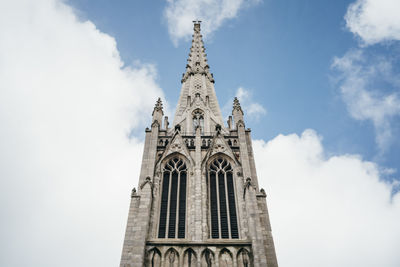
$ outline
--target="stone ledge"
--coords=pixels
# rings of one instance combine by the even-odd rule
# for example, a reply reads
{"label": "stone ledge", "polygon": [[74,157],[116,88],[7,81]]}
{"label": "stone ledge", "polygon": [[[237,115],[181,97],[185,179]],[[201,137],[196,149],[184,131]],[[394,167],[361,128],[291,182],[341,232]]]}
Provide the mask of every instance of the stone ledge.
{"label": "stone ledge", "polygon": [[238,246],[247,246],[245,245],[251,246],[252,242],[248,240],[225,240],[215,239],[204,241],[192,241],[180,240],[176,239],[178,240],[148,240],[145,245],[150,245],[154,246],[161,245],[185,246]]}

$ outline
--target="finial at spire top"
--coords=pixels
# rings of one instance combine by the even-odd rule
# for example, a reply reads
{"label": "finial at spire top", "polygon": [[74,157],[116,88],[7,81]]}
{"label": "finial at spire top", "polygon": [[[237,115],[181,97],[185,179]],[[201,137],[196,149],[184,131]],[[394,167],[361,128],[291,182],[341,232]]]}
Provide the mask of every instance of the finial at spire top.
{"label": "finial at spire top", "polygon": [[197,19],[198,20],[194,20],[193,22],[194,24],[194,28],[195,32],[198,31],[196,32],[200,32],[200,25],[201,21]]}

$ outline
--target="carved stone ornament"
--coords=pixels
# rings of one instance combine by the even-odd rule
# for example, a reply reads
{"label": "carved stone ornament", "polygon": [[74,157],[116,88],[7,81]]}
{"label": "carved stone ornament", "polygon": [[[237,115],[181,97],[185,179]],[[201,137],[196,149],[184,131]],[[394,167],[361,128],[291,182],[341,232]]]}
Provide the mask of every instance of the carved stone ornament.
{"label": "carved stone ornament", "polygon": [[153,196],[153,191],[154,185],[150,177],[148,176],[147,176],[144,182],[140,185],[140,189],[142,190],[146,184],[149,184],[151,189],[152,194]]}
{"label": "carved stone ornament", "polygon": [[228,144],[221,133],[217,133],[210,143],[210,146],[207,153],[202,162],[202,165],[206,163],[212,156],[218,153],[222,153],[226,155],[232,159],[232,160],[236,162],[234,163],[239,166],[242,165],[237,160],[231,148]]}
{"label": "carved stone ornament", "polygon": [[176,152],[181,154],[188,158],[190,161],[191,159],[191,157],[186,145],[186,144],[182,137],[179,133],[176,133],[175,135],[168,146],[167,147],[162,157],[161,156],[161,160],[171,154]]}
{"label": "carved stone ornament", "polygon": [[131,197],[133,197],[137,196],[137,192],[135,186],[132,190],[131,195]]}
{"label": "carved stone ornament", "polygon": [[169,254],[168,260],[169,260],[170,265],[172,265],[174,263],[175,259],[175,251],[173,250],[171,250]]}
{"label": "carved stone ornament", "polygon": [[266,196],[266,193],[264,189],[262,188],[261,187],[260,192],[261,194],[265,196]]}
{"label": "carved stone ornament", "polygon": [[159,124],[158,120],[154,120],[154,121],[151,125],[152,128],[156,127],[160,127],[160,122]]}
{"label": "carved stone ornament", "polygon": [[220,152],[224,152],[226,151],[226,147],[222,144],[216,144],[216,146],[214,146],[213,152],[217,153]]}
{"label": "carved stone ornament", "polygon": [[163,105],[161,99],[162,98],[158,98],[158,99],[153,110],[153,111],[152,115],[154,115],[155,112],[159,112],[163,113]]}
{"label": "carved stone ornament", "polygon": [[204,257],[206,265],[208,266],[206,267],[212,267],[212,264],[213,256],[210,250],[207,249],[204,253]]}
{"label": "carved stone ornament", "polygon": [[239,120],[236,124],[238,129],[240,127],[241,127],[245,128],[245,124],[243,120]]}
{"label": "carved stone ornament", "polygon": [[242,267],[242,266],[245,267],[249,267],[250,265],[250,259],[249,252],[245,249],[240,252],[240,256],[238,260],[239,260],[239,266]]}
{"label": "carved stone ornament", "polygon": [[227,250],[224,250],[220,256],[219,265],[221,267],[229,267],[233,265],[232,258],[230,254]]}
{"label": "carved stone ornament", "polygon": [[176,142],[173,143],[173,145],[172,143],[170,148],[174,150],[179,151],[181,150],[182,146],[180,143]]}
{"label": "carved stone ornament", "polygon": [[247,177],[244,183],[244,187],[243,198],[245,198],[246,191],[250,189],[251,188],[255,189],[255,185],[252,182],[251,178],[249,177]]}

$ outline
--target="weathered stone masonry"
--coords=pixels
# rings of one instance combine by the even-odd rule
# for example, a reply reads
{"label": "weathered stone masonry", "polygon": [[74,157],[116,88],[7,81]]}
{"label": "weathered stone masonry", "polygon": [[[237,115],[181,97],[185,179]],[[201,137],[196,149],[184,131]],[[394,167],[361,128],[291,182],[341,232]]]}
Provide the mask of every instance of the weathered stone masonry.
{"label": "weathered stone masonry", "polygon": [[152,126],[146,129],[144,150],[138,188],[132,190],[130,207],[120,267],[153,266],[208,266],[278,267],[267,207],[265,190],[259,188],[252,148],[250,130],[245,128],[244,115],[238,99],[234,98],[232,115],[224,126],[214,87],[214,78],[210,72],[200,29],[200,22],[195,20],[193,38],[185,73],[182,77],[182,88],[172,127],[169,126],[168,118],[164,116],[161,99],[157,101],[153,112]]}

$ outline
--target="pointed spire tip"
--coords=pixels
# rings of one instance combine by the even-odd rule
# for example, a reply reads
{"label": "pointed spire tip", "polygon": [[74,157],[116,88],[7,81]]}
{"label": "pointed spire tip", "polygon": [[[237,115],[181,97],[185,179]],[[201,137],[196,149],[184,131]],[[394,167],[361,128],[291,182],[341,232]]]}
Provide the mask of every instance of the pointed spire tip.
{"label": "pointed spire tip", "polygon": [[[193,21],[194,25],[194,29],[195,33],[198,32],[196,33],[200,33],[200,27],[201,21],[199,20],[195,20]],[[194,35],[193,36],[194,38]]]}

